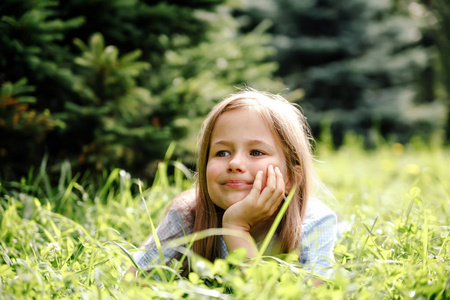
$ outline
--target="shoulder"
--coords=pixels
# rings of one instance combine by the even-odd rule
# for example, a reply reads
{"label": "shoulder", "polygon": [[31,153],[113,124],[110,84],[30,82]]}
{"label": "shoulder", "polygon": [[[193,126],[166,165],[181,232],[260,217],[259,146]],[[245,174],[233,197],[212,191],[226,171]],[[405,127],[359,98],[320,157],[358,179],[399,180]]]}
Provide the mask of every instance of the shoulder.
{"label": "shoulder", "polygon": [[194,188],[187,190],[177,195],[172,201],[171,206],[179,207],[184,208],[191,208],[195,207],[196,199],[196,192]]}
{"label": "shoulder", "polygon": [[335,212],[328,206],[320,200],[316,198],[310,198],[307,204],[307,208],[305,216],[305,219],[313,219],[322,218],[328,216],[336,216]]}
{"label": "shoulder", "polygon": [[175,213],[186,223],[192,223],[194,219],[194,212],[196,204],[196,194],[195,189],[191,189],[181,193],[174,198],[168,208],[168,215]]}
{"label": "shoulder", "polygon": [[321,201],[315,198],[310,198],[307,205],[307,209],[303,224],[303,232],[301,242],[301,254],[299,261],[303,264],[305,269],[309,270],[328,277],[331,273],[332,262],[334,259],[333,249],[337,236],[337,218],[334,211]]}
{"label": "shoulder", "polygon": [[318,227],[336,227],[337,222],[337,218],[336,213],[332,210],[323,202],[316,198],[311,198],[308,202],[306,211],[303,223],[303,231],[305,235],[311,232]]}

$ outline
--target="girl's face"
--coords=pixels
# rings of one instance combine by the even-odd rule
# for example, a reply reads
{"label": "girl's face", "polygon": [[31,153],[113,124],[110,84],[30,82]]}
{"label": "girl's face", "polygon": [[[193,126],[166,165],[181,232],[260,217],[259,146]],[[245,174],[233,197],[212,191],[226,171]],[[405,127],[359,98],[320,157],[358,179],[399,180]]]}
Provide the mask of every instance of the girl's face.
{"label": "girl's face", "polygon": [[268,166],[279,167],[283,175],[287,191],[290,187],[285,156],[282,150],[281,143],[278,137],[274,136],[264,120],[256,113],[243,108],[239,108],[223,113],[217,120],[212,133],[208,161],[206,169],[207,188],[211,199],[218,206],[225,210],[233,204],[245,198],[252,188],[255,177],[259,170],[264,171],[262,190],[266,183]]}

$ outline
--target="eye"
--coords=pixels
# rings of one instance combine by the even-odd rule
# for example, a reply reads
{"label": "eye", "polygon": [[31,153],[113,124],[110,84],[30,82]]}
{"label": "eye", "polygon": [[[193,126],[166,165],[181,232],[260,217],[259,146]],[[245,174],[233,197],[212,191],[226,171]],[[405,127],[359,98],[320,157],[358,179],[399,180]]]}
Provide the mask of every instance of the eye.
{"label": "eye", "polygon": [[231,154],[227,151],[221,150],[222,151],[218,151],[216,154],[216,156],[221,157],[225,157],[230,155]]}
{"label": "eye", "polygon": [[261,151],[257,150],[251,150],[250,153],[251,156],[260,156],[265,155],[265,153]]}

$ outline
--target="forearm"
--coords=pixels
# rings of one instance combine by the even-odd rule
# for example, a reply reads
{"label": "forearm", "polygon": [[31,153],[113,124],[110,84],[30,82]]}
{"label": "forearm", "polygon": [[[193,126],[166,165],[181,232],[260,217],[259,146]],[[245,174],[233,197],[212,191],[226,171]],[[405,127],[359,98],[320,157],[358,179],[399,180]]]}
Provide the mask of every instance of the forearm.
{"label": "forearm", "polygon": [[237,230],[240,232],[239,236],[233,235],[224,235],[224,240],[227,247],[229,253],[236,249],[241,248],[246,249],[248,258],[253,258],[257,256],[258,252],[257,246],[248,230],[247,229],[237,225],[224,223],[222,226],[229,229]]}

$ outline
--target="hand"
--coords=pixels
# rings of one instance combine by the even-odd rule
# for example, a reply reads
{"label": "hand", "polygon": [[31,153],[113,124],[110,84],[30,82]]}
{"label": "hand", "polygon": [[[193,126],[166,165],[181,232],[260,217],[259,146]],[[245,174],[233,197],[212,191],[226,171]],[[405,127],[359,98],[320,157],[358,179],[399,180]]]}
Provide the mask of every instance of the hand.
{"label": "hand", "polygon": [[267,180],[265,188],[261,193],[263,178],[263,171],[258,171],[253,184],[253,187],[249,194],[242,200],[230,206],[225,212],[223,217],[222,226],[225,228],[229,228],[241,230],[248,232],[254,225],[271,217],[278,209],[283,199],[285,192],[285,185],[282,174],[279,168],[269,165],[267,172]]}

